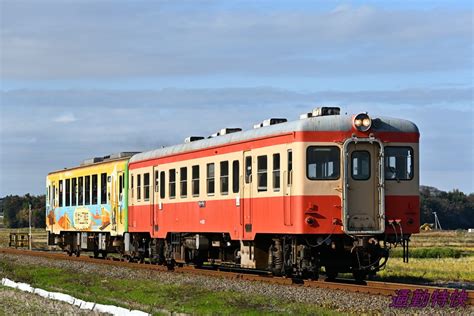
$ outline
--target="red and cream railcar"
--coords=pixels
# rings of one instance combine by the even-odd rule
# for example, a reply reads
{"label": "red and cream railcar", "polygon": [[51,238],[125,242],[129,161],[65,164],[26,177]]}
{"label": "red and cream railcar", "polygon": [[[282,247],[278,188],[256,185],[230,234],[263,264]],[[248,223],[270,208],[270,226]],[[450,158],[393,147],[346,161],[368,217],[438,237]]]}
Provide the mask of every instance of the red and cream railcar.
{"label": "red and cream railcar", "polygon": [[125,237],[125,251],[132,256],[148,256],[155,261],[172,263],[181,262],[234,264],[245,268],[268,269],[278,274],[316,276],[321,266],[325,267],[328,276],[333,277],[339,272],[353,272],[357,278],[377,271],[387,261],[389,244],[400,243],[407,246],[410,235],[419,231],[419,179],[418,156],[419,131],[414,124],[405,120],[389,118],[370,118],[366,113],[353,116],[339,115],[339,108],[320,108],[292,122],[280,119],[267,120],[248,131],[225,129],[209,138],[190,138],[186,143],[135,155],[129,161],[129,233]]}

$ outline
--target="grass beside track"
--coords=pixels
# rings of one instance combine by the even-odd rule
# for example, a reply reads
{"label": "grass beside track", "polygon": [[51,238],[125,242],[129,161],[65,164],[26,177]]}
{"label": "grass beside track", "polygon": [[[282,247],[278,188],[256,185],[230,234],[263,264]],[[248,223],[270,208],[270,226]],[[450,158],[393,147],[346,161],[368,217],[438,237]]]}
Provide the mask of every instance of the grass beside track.
{"label": "grass beside track", "polygon": [[155,281],[130,279],[125,276],[119,279],[87,274],[67,269],[15,264],[3,258],[0,262],[0,277],[7,277],[17,281],[28,283],[35,287],[65,293],[84,300],[104,304],[110,304],[132,309],[139,309],[156,315],[161,313],[165,310],[173,312],[181,312],[195,314],[240,314],[249,315],[272,314],[335,315],[340,314],[327,308],[306,304],[287,302],[266,297],[254,295],[250,296],[243,293],[228,291],[217,292],[205,289],[198,284],[194,285],[171,285],[159,284]]}
{"label": "grass beside track", "polygon": [[383,280],[404,281],[413,281],[428,282],[445,281],[468,282],[474,283],[474,259],[473,255],[468,257],[454,258],[410,258],[409,263],[403,263],[402,258],[391,258],[388,263],[386,269],[377,273],[377,278]]}

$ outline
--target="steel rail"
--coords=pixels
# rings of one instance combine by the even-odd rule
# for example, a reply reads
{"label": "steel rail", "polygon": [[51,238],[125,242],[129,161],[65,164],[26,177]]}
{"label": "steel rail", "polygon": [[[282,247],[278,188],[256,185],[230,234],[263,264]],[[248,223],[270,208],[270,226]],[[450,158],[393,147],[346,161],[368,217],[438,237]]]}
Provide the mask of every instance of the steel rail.
{"label": "steel rail", "polygon": [[[426,290],[431,294],[437,290],[455,290],[442,287],[438,287],[414,284],[371,281],[367,281],[362,284],[358,284],[351,280],[337,280],[333,282],[329,282],[322,280],[303,280],[295,278],[277,277],[269,275],[263,275],[247,273],[242,272],[224,271],[217,269],[200,269],[190,266],[176,267],[171,272],[166,266],[157,265],[146,263],[132,263],[116,258],[101,259],[84,256],[79,257],[69,256],[63,253],[58,252],[36,251],[23,250],[10,248],[0,248],[0,253],[9,254],[48,258],[58,260],[64,260],[80,262],[86,262],[124,267],[135,269],[142,269],[173,273],[190,273],[198,275],[250,281],[254,281],[285,285],[300,286],[338,290],[376,295],[391,296],[396,295],[396,290],[407,289],[413,291],[417,289]],[[470,290],[466,290],[468,296],[467,305],[474,305],[474,291]]]}

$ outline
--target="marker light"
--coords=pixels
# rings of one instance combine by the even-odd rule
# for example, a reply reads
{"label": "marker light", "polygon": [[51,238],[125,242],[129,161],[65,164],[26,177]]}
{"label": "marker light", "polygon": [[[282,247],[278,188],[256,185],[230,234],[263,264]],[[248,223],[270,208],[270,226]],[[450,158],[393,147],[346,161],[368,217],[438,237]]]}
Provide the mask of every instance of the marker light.
{"label": "marker light", "polygon": [[368,131],[371,128],[372,122],[371,118],[365,113],[360,113],[354,117],[354,119],[353,123],[357,130],[364,132]]}

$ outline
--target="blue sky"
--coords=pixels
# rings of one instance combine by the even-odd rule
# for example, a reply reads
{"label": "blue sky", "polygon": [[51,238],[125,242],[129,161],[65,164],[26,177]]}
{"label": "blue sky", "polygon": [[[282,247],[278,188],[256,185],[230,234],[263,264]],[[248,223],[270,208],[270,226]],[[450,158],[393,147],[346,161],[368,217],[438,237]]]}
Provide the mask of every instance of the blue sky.
{"label": "blue sky", "polygon": [[0,195],[44,192],[44,176],[52,170],[74,165],[87,158],[122,151],[142,151],[180,142],[189,135],[208,135],[226,126],[249,128],[265,118],[283,116],[294,120],[300,114],[320,105],[339,105],[344,112],[367,111],[371,114],[406,118],[415,122],[421,130],[421,183],[447,190],[458,188],[466,192],[474,192],[473,27],[473,7],[471,2],[423,1],[347,1],[51,1],[1,0],[0,5]]}

